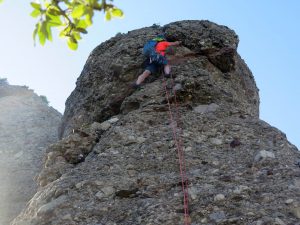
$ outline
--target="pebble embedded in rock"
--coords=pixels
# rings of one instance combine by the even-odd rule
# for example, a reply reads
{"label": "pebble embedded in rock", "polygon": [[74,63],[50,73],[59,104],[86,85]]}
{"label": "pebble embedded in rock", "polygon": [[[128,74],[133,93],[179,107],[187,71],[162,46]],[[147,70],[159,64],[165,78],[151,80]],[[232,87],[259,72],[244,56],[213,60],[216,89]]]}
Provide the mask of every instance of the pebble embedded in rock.
{"label": "pebble embedded in rock", "polygon": [[214,197],[214,201],[221,201],[225,199],[225,196],[222,194],[218,194]]}
{"label": "pebble embedded in rock", "polygon": [[267,158],[275,158],[275,154],[272,152],[264,150],[261,151],[257,154],[256,155],[254,158],[254,161],[257,162],[261,161]]}

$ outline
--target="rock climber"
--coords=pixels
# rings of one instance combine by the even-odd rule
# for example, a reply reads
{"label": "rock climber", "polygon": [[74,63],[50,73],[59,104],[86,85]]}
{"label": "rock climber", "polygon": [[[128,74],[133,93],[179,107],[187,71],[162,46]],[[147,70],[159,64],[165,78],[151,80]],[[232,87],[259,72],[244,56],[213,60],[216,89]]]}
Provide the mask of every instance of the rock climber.
{"label": "rock climber", "polygon": [[[138,76],[138,78],[135,83],[132,84],[132,87],[136,89],[140,87],[142,82],[149,76],[154,73],[156,73],[163,65],[165,79],[170,77],[171,67],[167,60],[166,56],[170,54],[171,55],[175,53],[172,51],[168,52],[170,46],[177,46],[181,44],[181,41],[170,42],[165,39],[164,35],[159,35],[151,41],[156,41],[154,48],[155,53],[150,53],[150,55],[147,55],[147,61],[144,72]],[[147,43],[144,48],[145,49]]]}

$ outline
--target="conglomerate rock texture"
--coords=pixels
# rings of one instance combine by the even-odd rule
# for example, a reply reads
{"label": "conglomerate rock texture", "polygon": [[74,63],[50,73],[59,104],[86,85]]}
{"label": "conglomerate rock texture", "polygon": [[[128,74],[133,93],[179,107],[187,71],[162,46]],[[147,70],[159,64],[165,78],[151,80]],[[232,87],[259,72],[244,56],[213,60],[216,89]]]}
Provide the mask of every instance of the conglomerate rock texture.
{"label": "conglomerate rock texture", "polygon": [[42,161],[46,148],[49,144],[58,141],[58,136],[57,129],[61,119],[61,114],[52,108],[48,106],[44,100],[26,87],[16,86],[1,83],[0,86],[0,182],[0,225],[8,225],[10,221],[17,216],[37,191],[37,187],[36,183],[33,179],[38,174],[42,167]]}
{"label": "conglomerate rock texture", "polygon": [[[147,225],[162,224],[167,225],[184,224],[183,205],[183,197],[176,146],[172,132],[174,131],[184,150],[187,177],[189,185],[189,224],[247,224],[251,225],[274,224],[299,224],[300,216],[300,181],[299,154],[295,146],[289,143],[284,133],[259,119],[259,95],[253,76],[237,52],[238,36],[229,28],[206,21],[180,21],[160,27],[154,26],[132,31],[127,34],[120,34],[95,48],[89,57],[75,88],[66,103],[66,109],[60,129],[61,140],[48,148],[44,163],[44,167],[37,179],[39,183],[39,190],[29,203],[26,209],[14,220],[13,225],[78,225],[134,225],[143,224]],[[182,58],[172,67],[172,74],[177,75],[174,80],[163,81],[161,74],[152,75],[138,91],[127,88],[142,71],[141,65],[144,60],[141,51],[144,43],[149,39],[164,32],[169,40],[182,40],[182,45],[176,49],[177,58]],[[169,106],[171,109],[173,120],[169,119]],[[165,93],[165,82],[170,89]]]}

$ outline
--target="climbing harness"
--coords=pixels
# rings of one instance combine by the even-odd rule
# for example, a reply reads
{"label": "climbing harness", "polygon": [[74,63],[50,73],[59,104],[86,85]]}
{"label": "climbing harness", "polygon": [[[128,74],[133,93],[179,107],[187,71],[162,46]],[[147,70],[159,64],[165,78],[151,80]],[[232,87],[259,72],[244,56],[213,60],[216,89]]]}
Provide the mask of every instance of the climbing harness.
{"label": "climbing harness", "polygon": [[[181,136],[182,134],[182,130],[180,126],[179,125],[179,119],[178,104],[176,96],[176,90],[174,90],[174,81],[172,77],[172,75],[170,79],[171,81],[171,88],[169,88],[166,82],[166,78],[163,78],[163,84],[166,95],[167,102],[169,111],[169,116],[172,128],[173,137],[177,151],[178,156],[179,166],[181,178],[181,182],[183,194],[184,216],[184,225],[188,225],[190,224],[188,206],[188,181],[186,173],[186,164],[185,160],[182,140]],[[174,107],[172,108],[175,108],[175,112],[172,112],[172,109],[170,100],[170,96],[171,92],[173,92],[174,98]]]}

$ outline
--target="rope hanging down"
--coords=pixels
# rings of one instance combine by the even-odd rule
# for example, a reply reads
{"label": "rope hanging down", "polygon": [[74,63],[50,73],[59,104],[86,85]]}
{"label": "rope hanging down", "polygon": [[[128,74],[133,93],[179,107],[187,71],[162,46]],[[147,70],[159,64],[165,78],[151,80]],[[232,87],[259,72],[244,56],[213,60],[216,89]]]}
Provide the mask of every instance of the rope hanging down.
{"label": "rope hanging down", "polygon": [[163,80],[163,84],[166,95],[167,102],[169,110],[169,116],[172,128],[173,136],[178,155],[179,164],[181,179],[182,189],[183,193],[184,215],[184,225],[189,225],[190,223],[189,213],[188,208],[188,181],[186,173],[186,165],[183,148],[182,137],[181,139],[182,130],[179,126],[179,119],[178,104],[176,96],[176,90],[174,90],[174,81],[172,77],[171,78],[171,91],[169,92],[173,91],[175,107],[175,112],[176,113],[172,112],[172,109],[170,101],[170,93],[169,93],[165,78]]}

